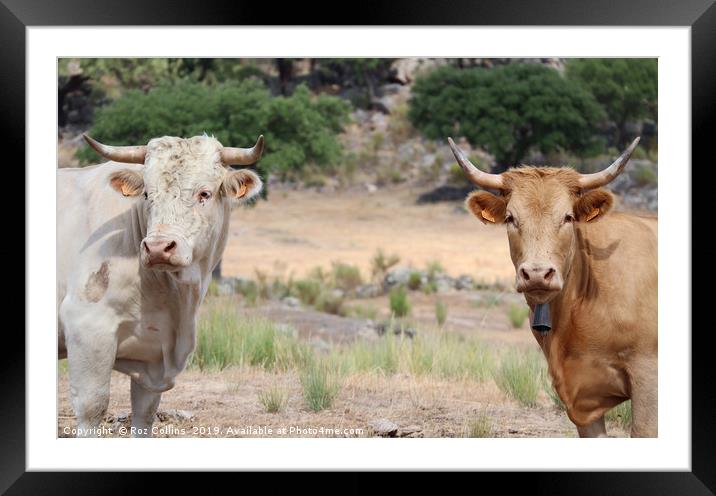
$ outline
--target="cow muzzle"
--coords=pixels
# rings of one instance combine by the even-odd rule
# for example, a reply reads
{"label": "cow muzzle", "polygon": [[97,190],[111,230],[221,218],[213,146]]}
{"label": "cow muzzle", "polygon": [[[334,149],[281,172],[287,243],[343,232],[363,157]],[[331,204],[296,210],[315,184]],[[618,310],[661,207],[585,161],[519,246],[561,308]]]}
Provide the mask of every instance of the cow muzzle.
{"label": "cow muzzle", "polygon": [[188,247],[184,241],[177,238],[163,235],[149,235],[141,242],[141,259],[144,266],[155,270],[168,271],[173,271],[181,269],[188,266],[191,262],[191,256]]}
{"label": "cow muzzle", "polygon": [[517,292],[523,293],[536,303],[545,303],[551,299],[556,293],[562,290],[563,282],[559,271],[553,266],[549,264],[545,264],[523,263],[518,267],[516,288]]}

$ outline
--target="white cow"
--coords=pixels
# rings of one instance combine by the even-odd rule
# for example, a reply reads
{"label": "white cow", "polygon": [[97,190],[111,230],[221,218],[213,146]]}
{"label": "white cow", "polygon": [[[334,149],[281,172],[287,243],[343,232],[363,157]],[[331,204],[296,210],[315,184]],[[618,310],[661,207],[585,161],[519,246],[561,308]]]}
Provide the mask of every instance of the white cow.
{"label": "white cow", "polygon": [[227,166],[255,164],[262,154],[264,141],[261,135],[253,148],[225,148],[215,138],[205,136],[189,138],[164,137],[151,140],[146,146],[116,147],[103,145],[85,136],[90,145],[111,162],[79,169],[60,169],[57,173],[58,218],[57,269],[58,339],[59,357],[68,359],[71,395],[78,422],[78,437],[95,437],[108,405],[111,370],[114,369],[131,376],[132,434],[137,437],[151,436],[151,427],[162,393],[172,388],[195,345],[197,311],[226,244],[231,207],[256,195],[262,188],[260,177],[248,170],[234,170]]}

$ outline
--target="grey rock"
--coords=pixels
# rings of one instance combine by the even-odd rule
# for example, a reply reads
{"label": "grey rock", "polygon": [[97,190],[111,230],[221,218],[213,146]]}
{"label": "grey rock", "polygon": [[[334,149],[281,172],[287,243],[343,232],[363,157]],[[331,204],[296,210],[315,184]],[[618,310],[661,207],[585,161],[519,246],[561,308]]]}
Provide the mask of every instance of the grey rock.
{"label": "grey rock", "polygon": [[378,189],[376,185],[372,183],[365,183],[365,187],[369,194],[370,193],[375,193],[377,190]]}
{"label": "grey rock", "polygon": [[432,153],[427,153],[422,156],[421,161],[421,166],[424,167],[429,167],[433,165],[436,159],[436,154]]}
{"label": "grey rock", "polygon": [[400,437],[412,438],[419,437],[423,437],[422,427],[415,425],[410,425],[412,426],[401,427],[398,429],[397,436]]}
{"label": "grey rock", "polygon": [[216,289],[218,294],[222,296],[231,295],[236,293],[236,286],[233,281],[225,279],[216,282]]}
{"label": "grey rock", "polygon": [[196,419],[192,411],[173,409],[167,409],[165,410],[161,410],[156,413],[157,419],[161,422],[166,422],[171,420],[180,421],[188,421]]}
{"label": "grey rock", "polygon": [[417,272],[421,273],[421,281],[425,278],[424,282],[428,282],[426,276],[422,271],[409,267],[398,267],[387,273],[383,283],[384,288],[389,289],[399,285],[407,285],[410,279],[412,273]]}
{"label": "grey rock", "polygon": [[381,286],[377,284],[370,283],[370,284],[361,285],[355,289],[355,296],[358,298],[373,298],[381,296],[383,293]]}
{"label": "grey rock", "polygon": [[455,284],[455,289],[462,290],[470,290],[474,288],[474,280],[472,276],[466,274],[462,274],[456,279]]}
{"label": "grey rock", "polygon": [[437,292],[447,292],[456,288],[456,280],[448,275],[446,274],[437,274],[434,279],[436,287]]}
{"label": "grey rock", "polygon": [[283,304],[291,308],[297,308],[301,306],[301,302],[298,298],[291,296],[286,296],[281,300]]}
{"label": "grey rock", "polygon": [[382,437],[396,437],[398,430],[398,425],[391,421],[387,419],[377,419],[369,422],[369,427],[373,430],[374,435]]}

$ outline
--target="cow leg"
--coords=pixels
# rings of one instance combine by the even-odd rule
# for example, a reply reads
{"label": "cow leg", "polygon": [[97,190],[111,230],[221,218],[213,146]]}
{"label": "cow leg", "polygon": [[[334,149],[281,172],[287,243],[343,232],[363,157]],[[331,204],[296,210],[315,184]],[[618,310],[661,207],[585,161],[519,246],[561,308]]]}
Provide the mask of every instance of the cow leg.
{"label": "cow leg", "polygon": [[111,373],[116,354],[117,342],[114,334],[106,332],[93,332],[87,328],[79,332],[68,333],[66,342],[70,389],[73,405],[77,418],[77,437],[99,437],[98,429],[107,409],[109,401]]}
{"label": "cow leg", "polygon": [[580,438],[591,437],[607,437],[604,416],[602,416],[590,424],[583,426],[577,426],[578,433]]}
{"label": "cow leg", "polygon": [[132,423],[132,437],[152,437],[152,427],[154,419],[161,397],[161,393],[152,392],[148,390],[134,380],[131,380],[131,387]]}
{"label": "cow leg", "polygon": [[631,437],[658,437],[658,384],[657,361],[655,357],[641,361],[630,369],[632,409],[632,420]]}

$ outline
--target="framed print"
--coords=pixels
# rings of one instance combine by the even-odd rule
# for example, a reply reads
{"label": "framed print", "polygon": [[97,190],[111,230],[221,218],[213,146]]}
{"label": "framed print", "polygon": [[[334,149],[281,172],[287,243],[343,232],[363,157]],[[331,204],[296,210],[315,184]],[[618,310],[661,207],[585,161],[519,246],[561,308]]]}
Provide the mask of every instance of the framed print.
{"label": "framed print", "polygon": [[[691,331],[691,163],[706,160],[705,129],[713,118],[715,6],[705,0],[668,5],[633,1],[575,12],[573,1],[556,5],[494,3],[380,7],[320,26],[289,8],[268,15],[264,6],[219,4],[184,11],[163,6],[27,3],[4,0],[2,5],[3,93],[6,145],[24,158],[27,218],[25,339],[2,366],[9,385],[2,408],[2,489],[14,494],[37,490],[64,471],[209,470],[395,470],[530,471],[546,493],[655,490],[707,494],[713,490],[713,399],[708,386],[707,336]],[[672,206],[673,198],[688,198],[687,205]]]}

